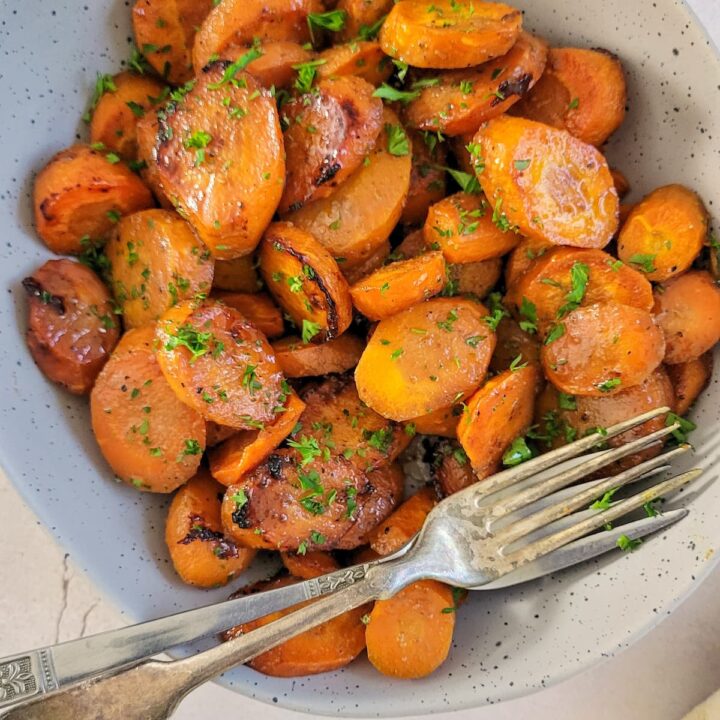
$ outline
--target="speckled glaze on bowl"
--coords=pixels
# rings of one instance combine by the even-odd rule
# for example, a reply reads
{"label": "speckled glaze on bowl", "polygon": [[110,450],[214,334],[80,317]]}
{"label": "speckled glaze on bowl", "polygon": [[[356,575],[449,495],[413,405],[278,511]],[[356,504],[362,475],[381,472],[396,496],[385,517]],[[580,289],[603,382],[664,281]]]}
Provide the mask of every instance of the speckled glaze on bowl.
{"label": "speckled glaze on bowl", "polygon": [[[22,495],[62,545],[131,620],[146,619],[225,598],[228,590],[204,592],[183,587],[174,576],[161,538],[167,499],[140,494],[114,481],[92,439],[86,405],[46,383],[28,355],[23,340],[25,322],[20,280],[49,255],[32,230],[29,194],[33,175],[54,153],[85,133],[78,119],[85,108],[97,72],[114,72],[130,51],[129,2],[73,0],[0,0],[0,216],[3,220],[0,277],[0,376],[3,390],[0,412],[0,461]],[[532,692],[612,655],[651,628],[703,580],[720,545],[720,486],[712,469],[699,486],[672,501],[692,509],[689,517],[630,556],[601,561],[507,591],[474,594],[460,613],[450,660],[431,678],[414,682],[393,682],[377,674],[364,659],[341,672],[291,680],[271,679],[241,667],[221,680],[245,695],[316,715],[397,716],[479,706]],[[720,140],[717,123],[720,95],[720,67],[716,53],[685,4],[672,0],[520,0],[517,4],[526,11],[526,26],[557,44],[603,47],[621,55],[629,80],[629,113],[625,125],[606,148],[612,164],[626,172],[636,197],[662,183],[683,182],[700,192],[714,215],[720,179]],[[720,388],[715,380],[695,411],[697,462],[710,469],[719,454]]]}

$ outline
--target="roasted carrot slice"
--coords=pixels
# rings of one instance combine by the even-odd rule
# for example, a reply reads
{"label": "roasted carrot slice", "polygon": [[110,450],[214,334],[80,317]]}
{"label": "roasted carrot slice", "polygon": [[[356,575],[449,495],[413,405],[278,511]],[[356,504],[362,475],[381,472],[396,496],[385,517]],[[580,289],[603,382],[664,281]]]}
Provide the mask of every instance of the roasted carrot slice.
{"label": "roasted carrot slice", "polygon": [[357,337],[349,333],[345,333],[323,344],[305,344],[299,337],[290,336],[283,338],[272,343],[277,361],[286,377],[291,378],[311,377],[324,375],[330,373],[343,373],[354,368],[357,364],[364,348],[364,343]]}
{"label": "roasted carrot slice", "polygon": [[345,41],[355,40],[359,37],[377,36],[384,17],[393,6],[393,0],[339,0],[336,8],[344,13],[344,24],[339,36]]}
{"label": "roasted carrot slice", "polygon": [[488,312],[479,302],[458,298],[434,298],[381,321],[377,326],[356,368],[355,376],[360,397],[370,407],[385,417],[400,421],[411,419],[449,405],[455,397],[474,390],[484,378],[495,344],[495,336],[484,320]]}
{"label": "roasted carrot slice", "polygon": [[[273,97],[252,75],[239,70],[239,65],[224,61],[214,63],[200,74],[192,88],[180,101],[158,111],[155,142],[148,148],[140,130],[139,145],[142,158],[153,171],[162,191],[194,227],[202,239],[218,259],[230,259],[251,253],[272,218],[282,194],[285,166],[279,117]],[[141,129],[145,123],[153,124],[153,117],[147,116],[138,123]]]}
{"label": "roasted carrot slice", "polygon": [[280,557],[283,564],[290,574],[295,577],[303,579],[310,579],[339,570],[340,566],[333,556],[329,553],[320,551],[307,551],[303,554],[294,552],[284,552],[280,553]]}
{"label": "roasted carrot slice", "polygon": [[[246,70],[268,89],[272,87],[279,88],[289,87],[295,80],[298,74],[294,66],[303,64],[313,60],[311,52],[296,42],[279,40],[260,44],[254,42],[252,46],[257,48],[261,54],[250,61],[247,65]],[[247,45],[227,47],[222,53],[223,58],[234,62],[247,55],[250,49]]]}
{"label": "roasted carrot slice", "polygon": [[627,305],[650,311],[653,306],[652,287],[643,274],[600,250],[567,248],[554,248],[535,261],[506,296],[506,303],[519,311],[524,303],[530,303],[535,308],[538,326],[542,335],[575,307],[599,303],[615,303]]}
{"label": "roasted carrot slice", "polygon": [[317,83],[312,92],[303,94],[283,106],[283,114],[288,123],[284,134],[287,174],[284,191],[279,206],[280,213],[299,209],[307,202],[327,197],[359,167],[365,157],[373,148],[382,128],[383,105],[381,99],[373,97],[374,87],[360,77],[345,76],[328,78]]}
{"label": "roasted carrot slice", "polygon": [[229,486],[226,491],[221,505],[221,519],[224,534],[239,546],[252,549],[277,550],[273,543],[265,539],[261,528],[250,528],[245,516],[245,508],[247,500],[243,484]]}
{"label": "roasted carrot slice", "polygon": [[503,116],[489,121],[475,136],[475,144],[481,146],[485,165],[478,179],[494,210],[496,218],[504,225],[517,226],[524,235],[554,244],[602,249],[610,240],[618,227],[618,198],[606,160],[594,147],[586,144],[567,132],[525,119]]}
{"label": "roasted carrot slice", "polygon": [[233,260],[216,260],[213,282],[213,287],[219,290],[247,293],[256,293],[263,287],[255,267],[255,258],[251,256],[244,256]]}
{"label": "roasted carrot slice", "polygon": [[679,415],[685,415],[709,383],[713,373],[713,357],[711,353],[705,353],[698,358],[686,362],[668,366],[667,371],[675,392],[675,403],[673,409]]}
{"label": "roasted carrot slice", "polygon": [[620,259],[645,273],[650,281],[662,282],[688,270],[702,249],[708,226],[708,214],[697,194],[681,185],[670,185],[656,189],[633,208],[621,230],[618,241],[618,255]]}
{"label": "roasted carrot slice", "polygon": [[165,538],[169,553],[175,569],[185,583],[205,588],[211,588],[225,585],[249,566],[255,555],[255,550],[239,547],[223,535],[220,514],[221,502],[218,496],[224,489],[219,483],[215,482],[206,470],[202,470],[177,492],[169,508],[165,532]]}
{"label": "roasted carrot slice", "polygon": [[567,131],[587,143],[598,146],[602,145],[622,123],[625,117],[626,87],[622,66],[618,58],[610,52],[598,49],[562,48],[553,48],[549,50],[547,68],[534,89],[513,109],[513,113]]}
{"label": "roasted carrot slice", "polygon": [[[411,153],[393,154],[388,148],[388,132],[381,132],[375,147],[358,170],[329,197],[311,203],[284,217],[299,227],[309,232],[338,259],[342,258],[341,265],[344,271],[360,265],[381,250],[401,216],[403,205],[408,193],[411,170]],[[386,108],[382,120],[385,126],[400,127],[397,116]]]}
{"label": "roasted carrot slice", "polygon": [[231,427],[220,425],[211,421],[206,421],[206,447],[210,448],[219,444],[230,437],[239,433],[244,432]]}
{"label": "roasted carrot slice", "polygon": [[58,383],[74,394],[85,394],[90,391],[99,373],[109,357],[119,338],[119,322],[114,314],[110,296],[105,286],[91,269],[82,264],[65,259],[48,261],[22,282],[28,297],[28,329],[26,338],[29,349],[37,365],[50,380]]}
{"label": "roasted carrot slice", "polygon": [[287,390],[270,346],[264,336],[236,310],[220,303],[208,300],[200,304],[189,301],[180,304],[168,311],[159,321],[156,330],[158,363],[168,382],[181,400],[208,420],[239,429],[251,429],[274,420],[278,412],[283,412]]}
{"label": "roasted carrot slice", "polygon": [[41,238],[52,251],[59,254],[80,254],[84,249],[83,240],[106,240],[121,216],[152,207],[153,201],[150,191],[136,175],[114,157],[85,145],[77,144],[55,155],[35,179],[33,200],[36,229]]}
{"label": "roasted carrot slice", "polygon": [[405,206],[402,213],[401,222],[408,224],[424,224],[430,206],[438,202],[445,196],[446,182],[446,174],[444,168],[447,162],[445,149],[443,144],[436,142],[436,136],[427,136],[430,140],[426,140],[424,135],[416,131],[408,131],[412,149],[412,166],[409,191]]}
{"label": "roasted carrot slice", "polygon": [[466,398],[463,397],[457,402],[424,415],[414,418],[407,422],[406,427],[413,431],[422,435],[430,435],[451,438],[456,438],[456,430],[459,418],[463,411],[462,401]]}
{"label": "roasted carrot slice", "polygon": [[348,285],[332,255],[309,233],[296,227],[291,223],[279,222],[273,224],[267,229],[259,250],[260,271],[270,292],[301,331],[303,342],[319,342],[337,337],[345,331],[352,320],[352,301]]}
{"label": "roasted carrot slice", "polygon": [[350,289],[353,303],[358,310],[372,320],[379,320],[391,316],[439,293],[446,284],[446,267],[442,252],[430,252],[411,259],[394,262],[379,269],[370,275],[354,284]]}
{"label": "roasted carrot slice", "polygon": [[500,465],[504,454],[516,439],[523,436],[532,423],[535,392],[538,379],[538,370],[536,366],[530,365],[503,372],[490,380],[468,401],[467,411],[460,420],[457,428],[458,438],[475,473],[481,478],[486,477],[496,471]]}
{"label": "roasted carrot slice", "polygon": [[289,436],[305,409],[305,403],[292,391],[288,396],[282,413],[278,414],[274,421],[260,429],[241,431],[211,450],[209,454],[210,470],[214,478],[227,487],[240,482],[245,475],[261,463]]}
{"label": "roasted carrot slice", "polygon": [[360,263],[349,267],[342,257],[337,259],[339,265],[347,282],[352,285],[384,265],[389,259],[392,252],[389,240],[385,240],[373,253]]}
{"label": "roasted carrot slice", "polygon": [[318,60],[323,61],[317,68],[317,73],[320,78],[336,77],[348,75],[356,76],[375,86],[379,85],[390,77],[394,67],[390,60],[376,41],[363,41],[359,40],[344,44],[335,45],[321,52],[318,56]]}
{"label": "roasted carrot slice", "polygon": [[264,293],[215,292],[212,297],[237,310],[259,330],[269,338],[277,337],[283,334],[284,324],[281,311],[268,295]]}
{"label": "roasted carrot slice", "polygon": [[407,0],[400,0],[391,9],[380,31],[380,41],[386,53],[415,67],[426,68],[461,68],[474,66],[507,53],[519,37],[523,16],[520,11],[502,3],[485,2],[477,4],[468,1],[442,0],[429,4]]}
{"label": "roasted carrot slice", "polygon": [[502,256],[514,248],[520,241],[522,237],[501,224],[499,225],[486,199],[480,195],[473,195],[462,192],[445,198],[430,208],[423,230],[426,243],[439,245],[446,259],[452,263],[463,263],[476,262]]}
{"label": "roasted carrot slice", "polygon": [[438,487],[444,497],[451,495],[492,474],[494,469],[486,469],[483,475],[476,475],[473,471],[467,455],[461,445],[454,440],[447,443],[441,443],[437,448],[435,461],[436,467],[434,478]]}
{"label": "roasted carrot slice", "polygon": [[370,616],[366,631],[368,659],[379,672],[394,677],[408,679],[424,677],[434,672],[446,659],[450,650],[455,622],[455,605],[452,588],[433,580],[414,582],[392,598],[376,602]]}
{"label": "roasted carrot slice", "polygon": [[575,309],[549,331],[541,352],[541,359],[547,378],[559,389],[568,394],[599,397],[616,393],[643,382],[661,362],[665,353],[665,342],[662,331],[650,313],[642,309],[614,303],[592,305]]}
{"label": "roasted carrot slice", "polygon": [[90,124],[90,139],[93,144],[97,144],[129,161],[135,160],[138,154],[137,135],[137,120],[156,106],[163,94],[163,85],[153,78],[129,72],[124,72],[112,77],[112,90],[103,93],[92,112],[92,118]]}
{"label": "roasted carrot slice", "polygon": [[525,272],[530,268],[534,261],[543,256],[543,255],[554,246],[542,240],[527,238],[523,238],[513,251],[509,254],[505,268],[505,282],[508,289],[513,288]]}
{"label": "roasted carrot slice", "polygon": [[482,65],[466,70],[451,70],[432,77],[440,81],[420,90],[419,96],[408,104],[403,117],[411,127],[455,136],[476,132],[482,123],[505,112],[526,94],[539,80],[544,70],[548,48],[544,41],[523,31],[508,53]]}
{"label": "roasted carrot slice", "polygon": [[369,534],[370,547],[381,556],[389,555],[395,552],[405,545],[421,528],[427,516],[437,502],[437,496],[432,488],[426,487],[421,489],[404,502],[385,520]]}
{"label": "roasted carrot slice", "polygon": [[92,390],[90,404],[93,431],[103,455],[119,478],[143,491],[169,493],[196,474],[205,446],[205,423],[201,416],[178,399],[161,372],[154,353],[154,328],[146,327],[128,331],[121,340],[111,358],[100,374]]}
{"label": "roasted carrot slice", "polygon": [[666,347],[664,361],[669,364],[683,363],[698,358],[713,347],[720,339],[720,290],[707,271],[691,271],[668,282],[655,291],[655,315],[665,337]]}
{"label": "roasted carrot slice", "polygon": [[516,366],[528,363],[533,364],[540,362],[540,355],[541,345],[536,335],[523,331],[515,320],[505,316],[498,325],[496,330],[497,344],[490,365],[491,370],[497,373],[509,370],[511,366]]}
{"label": "roasted carrot slice", "polygon": [[121,219],[115,232],[106,245],[105,252],[110,263],[112,287],[115,298],[121,309],[126,327],[137,327],[155,322],[169,308],[181,301],[209,293],[213,278],[214,264],[209,252],[186,221],[175,212],[156,209],[139,212]]}
{"label": "roasted carrot slice", "polygon": [[474,295],[481,300],[487,296],[497,283],[502,273],[502,258],[492,258],[484,261],[459,264],[452,264],[448,266],[449,283],[454,291],[460,294],[469,294]]}

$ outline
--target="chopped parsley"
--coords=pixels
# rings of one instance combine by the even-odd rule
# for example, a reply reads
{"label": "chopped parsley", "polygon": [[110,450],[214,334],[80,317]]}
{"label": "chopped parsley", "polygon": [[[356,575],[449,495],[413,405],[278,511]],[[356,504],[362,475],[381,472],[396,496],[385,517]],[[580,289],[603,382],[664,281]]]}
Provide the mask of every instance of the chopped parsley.
{"label": "chopped parsley", "polygon": [[618,537],[617,542],[618,547],[625,552],[631,552],[642,544],[642,539],[630,539],[627,535],[623,534]]}
{"label": "chopped parsley", "polygon": [[503,455],[502,461],[504,466],[509,467],[513,467],[531,459],[534,455],[532,450],[527,444],[526,437],[520,437],[515,439]]}
{"label": "chopped parsley", "polygon": [[570,271],[571,285],[571,289],[565,297],[566,303],[558,309],[557,316],[559,320],[578,307],[584,298],[589,280],[589,266],[581,262],[575,262]]}
{"label": "chopped parsley", "polygon": [[304,93],[309,92],[312,88],[315,77],[317,71],[317,67],[326,63],[326,59],[318,59],[291,66],[293,70],[297,70],[298,76],[294,84],[295,88]]}
{"label": "chopped parsley", "polygon": [[237,73],[243,70],[253,61],[261,57],[263,53],[257,45],[254,46],[226,68],[220,82],[208,84],[208,89],[213,90],[217,90],[226,85],[231,84],[238,87],[240,84],[236,77]]}
{"label": "chopped parsley", "polygon": [[597,387],[600,391],[604,393],[608,393],[620,386],[622,382],[620,378],[612,378],[598,384]]}
{"label": "chopped parsley", "polygon": [[320,324],[310,321],[306,319],[303,319],[302,326],[302,342],[307,345],[321,330]]}
{"label": "chopped parsley", "polygon": [[213,334],[210,332],[200,332],[187,323],[177,328],[174,334],[170,334],[165,345],[165,350],[169,351],[173,351],[182,346],[191,352],[190,364],[194,363],[197,359],[207,354],[210,350],[210,344],[213,339]]}
{"label": "chopped parsley", "polygon": [[673,431],[672,436],[677,442],[683,444],[688,442],[688,437],[690,433],[697,429],[696,424],[689,420],[680,416],[670,411],[667,415],[665,423],[666,427],[668,427],[676,423],[679,424],[679,428]]}
{"label": "chopped parsley", "polygon": [[645,273],[649,274],[656,271],[655,263],[656,255],[650,254],[644,254],[636,253],[631,256],[628,261],[631,264],[636,266]]}
{"label": "chopped parsley", "polygon": [[380,87],[373,92],[373,97],[377,97],[392,102],[398,101],[406,104],[418,98],[420,94],[420,90],[404,91],[398,90],[386,83],[382,83]]}
{"label": "chopped parsley", "polygon": [[308,437],[303,435],[299,441],[291,440],[287,442],[288,446],[297,450],[301,457],[300,467],[303,467],[322,455],[322,451],[319,446],[318,440],[313,437]]}
{"label": "chopped parsley", "polygon": [[522,330],[530,334],[533,334],[537,332],[537,324],[538,320],[537,313],[537,309],[534,303],[523,296],[519,312],[522,319],[520,320],[519,325]]}
{"label": "chopped parsley", "polygon": [[385,131],[387,135],[388,141],[387,149],[390,154],[396,156],[405,156],[409,154],[410,148],[409,139],[404,129],[400,125],[385,124]]}

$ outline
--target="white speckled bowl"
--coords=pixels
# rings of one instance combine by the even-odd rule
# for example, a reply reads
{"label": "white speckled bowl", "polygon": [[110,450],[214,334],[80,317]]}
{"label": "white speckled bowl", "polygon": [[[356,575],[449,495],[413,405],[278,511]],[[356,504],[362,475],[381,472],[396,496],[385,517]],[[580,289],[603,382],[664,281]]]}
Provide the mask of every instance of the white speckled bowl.
{"label": "white speckled bowl", "polygon": [[[0,373],[3,394],[0,415],[0,459],[9,476],[43,523],[132,621],[145,619],[224,598],[228,590],[204,592],[181,586],[171,571],[162,538],[166,498],[141,495],[115,482],[93,442],[85,403],[69,396],[45,381],[30,359],[23,342],[25,304],[19,281],[49,256],[31,227],[30,191],[33,174],[57,151],[85,132],[79,123],[97,71],[114,72],[129,53],[129,2],[74,0],[0,0],[0,215],[3,221],[0,273]],[[361,660],[343,672],[291,680],[271,679],[241,667],[222,680],[240,693],[314,714],[385,717],[473,707],[532,692],[610,656],[651,628],[696,586],[714,563],[713,554],[720,546],[720,487],[712,470],[700,486],[672,501],[691,508],[690,517],[630,556],[606,560],[508,591],[475,594],[462,609],[450,659],[433,677],[412,683],[389,681]],[[610,160],[630,177],[635,197],[665,182],[683,182],[700,192],[713,213],[720,183],[720,140],[717,122],[720,94],[719,58],[686,6],[678,0],[520,0],[528,26],[558,44],[604,47],[620,55],[628,72],[630,109],[625,125],[607,148]],[[708,468],[717,460],[720,389],[715,382],[697,408],[697,462]]]}

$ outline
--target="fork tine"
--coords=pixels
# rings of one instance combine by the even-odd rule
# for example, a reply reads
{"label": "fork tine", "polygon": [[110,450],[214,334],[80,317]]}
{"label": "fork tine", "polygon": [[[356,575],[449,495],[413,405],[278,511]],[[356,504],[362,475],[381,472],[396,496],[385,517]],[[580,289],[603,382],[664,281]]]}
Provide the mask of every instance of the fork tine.
{"label": "fork tine", "polygon": [[498,473],[484,481],[479,486],[472,486],[471,494],[476,498],[483,498],[540,472],[573,458],[605,441],[623,433],[659,416],[671,412],[669,407],[660,407],[607,428],[605,433],[596,432],[562,447],[533,459],[515,467]]}
{"label": "fork tine", "polygon": [[607,510],[600,512],[595,516],[581,521],[567,528],[509,554],[504,558],[510,563],[518,566],[531,561],[584,536],[593,531],[641,507],[645,504],[667,493],[673,492],[691,482],[702,474],[703,470],[697,468],[660,483],[646,490],[619,502]]}
{"label": "fork tine", "polygon": [[[618,488],[628,484],[657,468],[667,464],[669,460],[688,451],[690,447],[687,443],[629,469],[599,481],[567,498],[510,525],[494,534],[497,542],[501,544],[508,544],[586,505],[613,488]],[[523,503],[511,509],[515,510],[528,503]],[[551,478],[547,483],[552,485],[555,478]],[[513,502],[507,503],[512,506]]]}

